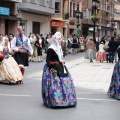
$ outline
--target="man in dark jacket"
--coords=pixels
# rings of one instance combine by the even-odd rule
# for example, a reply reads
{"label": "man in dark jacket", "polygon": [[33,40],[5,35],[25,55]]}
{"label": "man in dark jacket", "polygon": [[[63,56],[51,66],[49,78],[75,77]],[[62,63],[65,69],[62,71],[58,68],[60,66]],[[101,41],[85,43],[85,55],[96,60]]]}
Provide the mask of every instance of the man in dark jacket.
{"label": "man in dark jacket", "polygon": [[109,47],[109,55],[110,63],[113,63],[115,55],[115,53],[117,50],[117,44],[115,40],[114,41],[114,37],[111,37],[111,39],[108,45]]}

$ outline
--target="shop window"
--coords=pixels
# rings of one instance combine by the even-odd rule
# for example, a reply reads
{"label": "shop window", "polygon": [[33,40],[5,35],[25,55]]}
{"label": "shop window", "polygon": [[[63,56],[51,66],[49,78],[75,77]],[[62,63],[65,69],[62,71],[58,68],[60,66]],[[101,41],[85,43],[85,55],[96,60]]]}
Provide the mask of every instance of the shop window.
{"label": "shop window", "polygon": [[55,13],[60,13],[60,2],[55,2]]}

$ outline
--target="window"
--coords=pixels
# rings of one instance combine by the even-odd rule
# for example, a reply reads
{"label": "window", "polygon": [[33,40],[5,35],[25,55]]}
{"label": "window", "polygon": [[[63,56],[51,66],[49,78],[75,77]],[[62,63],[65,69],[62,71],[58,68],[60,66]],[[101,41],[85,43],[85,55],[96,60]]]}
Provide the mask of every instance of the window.
{"label": "window", "polygon": [[91,11],[90,8],[88,12],[90,12],[88,14],[88,18],[92,19],[91,18]]}
{"label": "window", "polygon": [[83,12],[83,18],[86,18],[86,8]]}
{"label": "window", "polygon": [[60,2],[55,2],[55,13],[60,13]]}

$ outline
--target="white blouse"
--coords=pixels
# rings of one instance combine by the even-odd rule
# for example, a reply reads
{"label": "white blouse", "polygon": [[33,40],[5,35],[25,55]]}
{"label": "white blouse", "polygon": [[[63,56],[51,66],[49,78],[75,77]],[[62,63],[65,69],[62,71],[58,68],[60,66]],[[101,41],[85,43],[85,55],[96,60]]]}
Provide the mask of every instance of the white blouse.
{"label": "white blouse", "polygon": [[[23,35],[23,41],[27,41],[25,40],[28,39],[27,46],[28,50],[32,56],[33,53],[33,50],[30,43],[30,39],[27,38],[29,37],[26,37],[23,33],[22,37]],[[16,38],[15,36],[11,42],[11,50],[13,50],[17,52],[19,49],[16,45]]]}

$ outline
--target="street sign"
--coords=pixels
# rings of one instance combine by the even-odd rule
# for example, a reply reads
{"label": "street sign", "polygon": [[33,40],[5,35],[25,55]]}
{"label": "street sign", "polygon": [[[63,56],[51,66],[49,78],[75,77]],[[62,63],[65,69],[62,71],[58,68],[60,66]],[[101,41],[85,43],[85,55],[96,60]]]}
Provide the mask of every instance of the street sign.
{"label": "street sign", "polygon": [[2,7],[0,7],[0,15],[4,15],[9,16],[10,14],[10,8]]}

